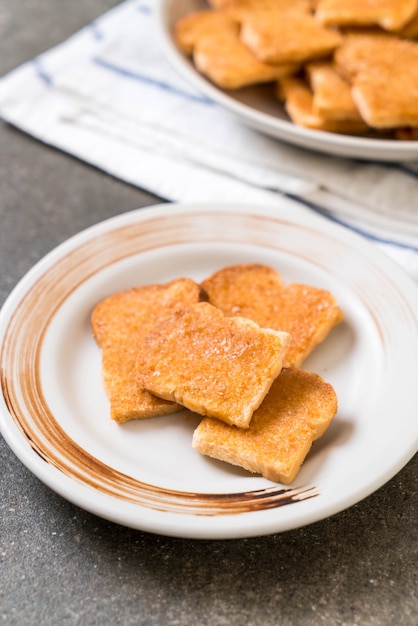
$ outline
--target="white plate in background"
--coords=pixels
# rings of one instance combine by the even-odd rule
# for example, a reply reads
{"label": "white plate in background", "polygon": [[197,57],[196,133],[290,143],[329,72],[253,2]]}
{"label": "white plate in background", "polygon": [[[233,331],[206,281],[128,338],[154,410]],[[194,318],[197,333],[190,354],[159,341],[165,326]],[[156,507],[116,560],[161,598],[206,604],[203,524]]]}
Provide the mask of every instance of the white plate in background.
{"label": "white plate in background", "polygon": [[306,129],[292,124],[279,101],[274,97],[270,86],[256,86],[238,90],[221,90],[196,70],[190,60],[178,50],[173,40],[173,26],[180,17],[197,10],[210,8],[204,0],[157,0],[155,5],[157,29],[161,47],[167,58],[174,68],[200,92],[219,104],[249,126],[264,133],[300,147],[345,157],[383,161],[401,161],[418,159],[418,141],[402,141],[366,138]]}

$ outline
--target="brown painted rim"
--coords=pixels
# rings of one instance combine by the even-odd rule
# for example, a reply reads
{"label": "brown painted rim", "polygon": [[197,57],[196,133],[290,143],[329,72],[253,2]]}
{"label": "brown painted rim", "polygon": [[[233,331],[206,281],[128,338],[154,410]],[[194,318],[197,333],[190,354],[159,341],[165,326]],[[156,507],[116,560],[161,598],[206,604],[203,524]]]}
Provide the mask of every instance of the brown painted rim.
{"label": "brown painted rim", "polygon": [[[259,490],[224,494],[177,491],[142,482],[120,472],[98,460],[72,440],[60,425],[58,417],[53,415],[44,397],[39,364],[45,333],[55,314],[70,295],[92,276],[112,264],[136,254],[163,247],[199,241],[234,242],[275,248],[314,263],[311,249],[294,250],[286,242],[303,229],[305,240],[318,244],[326,242],[328,253],[319,255],[317,262],[322,270],[330,271],[329,260],[334,258],[342,243],[332,235],[318,230],[310,223],[305,226],[291,219],[250,211],[239,214],[235,211],[214,212],[208,208],[195,212],[178,213],[169,209],[163,214],[155,210],[142,210],[119,222],[113,222],[74,245],[70,243],[67,250],[44,268],[29,287],[12,313],[6,329],[1,349],[1,384],[6,406],[15,424],[34,453],[43,461],[71,479],[113,498],[161,512],[201,516],[218,516],[269,510],[320,496],[320,490],[312,485],[291,489],[278,485]],[[368,302],[383,346],[387,339],[387,330],[383,321],[378,317],[374,303],[359,284],[356,295]],[[387,274],[384,278],[395,290],[394,281]],[[415,315],[412,310],[407,311],[407,315]],[[375,270],[377,277],[380,271],[376,266]]]}

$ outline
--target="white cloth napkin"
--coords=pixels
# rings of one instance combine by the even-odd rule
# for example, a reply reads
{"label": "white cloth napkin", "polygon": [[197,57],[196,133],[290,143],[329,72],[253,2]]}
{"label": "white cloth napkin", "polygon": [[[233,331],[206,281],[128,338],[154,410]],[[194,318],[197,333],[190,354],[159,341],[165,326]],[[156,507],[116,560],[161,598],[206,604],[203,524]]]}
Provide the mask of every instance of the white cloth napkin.
{"label": "white cloth napkin", "polygon": [[243,201],[275,205],[284,194],[309,210],[319,212],[369,238],[387,252],[418,281],[418,161],[399,164],[364,162],[318,154],[285,144],[248,128],[219,106],[198,92],[174,72],[159,47],[155,32],[153,0],[126,0],[63,43],[11,72],[0,80],[0,114],[4,119],[43,141],[66,151],[126,181],[171,201]]}

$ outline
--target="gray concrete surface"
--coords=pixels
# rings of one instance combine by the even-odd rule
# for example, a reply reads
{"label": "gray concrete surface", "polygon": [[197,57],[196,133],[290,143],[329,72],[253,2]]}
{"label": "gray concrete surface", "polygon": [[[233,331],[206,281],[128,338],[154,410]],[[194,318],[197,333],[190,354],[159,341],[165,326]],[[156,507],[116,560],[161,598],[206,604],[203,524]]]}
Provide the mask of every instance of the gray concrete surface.
{"label": "gray concrete surface", "polygon": [[[9,626],[113,625],[306,626],[414,626],[418,623],[417,528],[418,456],[381,489],[349,510],[306,528],[268,537],[226,541],[196,541],[168,538],[127,529],[98,518],[65,501],[41,483],[19,462],[0,436],[0,623]],[[124,184],[64,154],[43,145],[0,122],[0,305],[23,274],[54,246],[85,227],[113,215],[159,201],[155,197]],[[59,0],[0,0],[0,75],[60,41],[115,4],[112,0],[84,0],[72,3]]]}

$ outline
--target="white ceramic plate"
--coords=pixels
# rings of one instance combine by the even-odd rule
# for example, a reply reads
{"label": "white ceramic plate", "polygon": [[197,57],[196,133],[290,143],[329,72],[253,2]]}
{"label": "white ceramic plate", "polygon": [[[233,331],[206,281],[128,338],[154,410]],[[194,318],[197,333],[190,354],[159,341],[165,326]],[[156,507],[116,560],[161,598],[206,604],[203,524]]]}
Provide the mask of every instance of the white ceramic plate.
{"label": "white ceramic plate", "polygon": [[382,161],[398,161],[418,159],[418,141],[403,141],[372,139],[310,130],[294,125],[289,119],[282,106],[273,96],[270,86],[258,86],[239,90],[229,91],[219,89],[194,69],[193,64],[177,49],[172,36],[174,24],[181,16],[209,6],[204,0],[157,0],[155,7],[157,28],[161,47],[174,68],[198,90],[231,112],[246,124],[264,133],[298,146],[330,154],[361,159],[370,159]]}
{"label": "white ceramic plate", "polygon": [[[82,232],[48,254],[18,284],[0,312],[1,378],[0,429],[13,451],[33,473],[62,496],[97,515],[131,527],[162,534],[198,538],[232,538],[280,532],[318,521],[359,501],[390,479],[417,451],[418,359],[418,291],[413,281],[372,245],[331,223],[299,209],[285,199],[276,210],[255,206],[166,204],[121,215]],[[323,438],[315,443],[292,487],[275,484],[232,466],[203,457],[191,448],[192,433],[198,419],[184,413],[120,425],[110,421],[108,404],[101,380],[100,351],[91,335],[89,321],[93,306],[105,296],[133,285],[166,281],[185,275],[198,281],[225,265],[246,262],[263,262],[280,270],[286,282],[297,281],[332,290],[346,314],[345,322],[335,328],[304,365],[333,384],[339,398],[339,412]]]}

